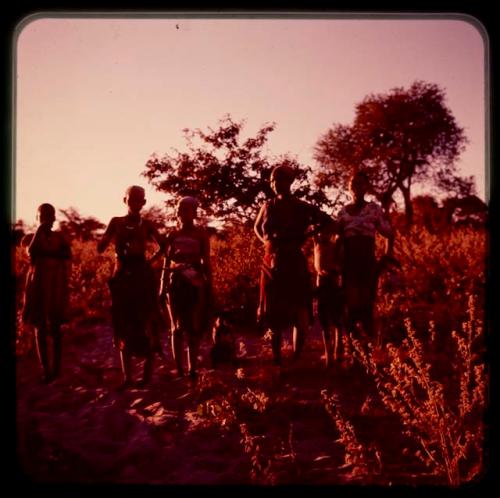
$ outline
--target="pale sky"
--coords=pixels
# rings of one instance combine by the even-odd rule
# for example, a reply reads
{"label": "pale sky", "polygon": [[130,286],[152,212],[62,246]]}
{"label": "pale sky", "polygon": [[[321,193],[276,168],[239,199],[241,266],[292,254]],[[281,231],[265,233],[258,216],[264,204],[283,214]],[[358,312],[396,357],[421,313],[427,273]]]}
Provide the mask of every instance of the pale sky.
{"label": "pale sky", "polygon": [[75,206],[83,215],[94,216],[106,224],[112,216],[124,214],[123,193],[131,183],[145,186],[149,205],[161,204],[163,198],[140,175],[150,154],[185,148],[181,129],[216,127],[219,119],[229,113],[235,121],[246,119],[245,133],[253,136],[264,123],[277,122],[267,147],[270,156],[289,152],[303,163],[313,165],[313,148],[319,137],[335,123],[352,124],[356,104],[370,93],[385,93],[396,87],[408,87],[417,79],[438,84],[446,91],[448,106],[470,141],[458,164],[461,174],[475,176],[478,194],[485,199],[486,144],[485,135],[485,45],[476,26],[460,19],[293,19],[140,19],[41,18],[28,23],[21,31],[17,41],[15,218],[34,224],[36,207],[43,202],[53,203],[57,209]]}

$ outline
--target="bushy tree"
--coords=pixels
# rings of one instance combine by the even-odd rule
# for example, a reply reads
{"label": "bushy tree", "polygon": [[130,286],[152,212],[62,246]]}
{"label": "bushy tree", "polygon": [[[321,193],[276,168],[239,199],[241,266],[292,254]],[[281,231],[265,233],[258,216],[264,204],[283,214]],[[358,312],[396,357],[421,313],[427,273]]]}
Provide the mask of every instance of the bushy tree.
{"label": "bushy tree", "polygon": [[184,153],[174,149],[171,155],[167,153],[160,157],[154,153],[147,162],[143,174],[157,190],[166,194],[166,206],[172,210],[179,195],[194,195],[200,200],[200,206],[207,216],[224,221],[237,220],[250,225],[254,220],[260,203],[271,194],[269,180],[271,170],[279,164],[286,164],[298,170],[298,176],[294,185],[296,194],[308,200],[320,204],[328,201],[321,192],[312,192],[310,186],[312,174],[311,168],[302,165],[288,155],[272,158],[264,153],[263,148],[275,127],[274,123],[264,125],[253,138],[241,139],[244,121],[236,122],[229,115],[220,120],[216,129],[208,128],[207,132],[197,129],[183,129],[187,149]]}
{"label": "bushy tree", "polygon": [[94,217],[81,215],[75,207],[70,207],[67,209],[59,209],[59,212],[63,215],[64,219],[60,220],[59,223],[60,229],[68,234],[73,239],[78,239],[84,241],[94,240],[100,230],[104,229],[105,225]]}
{"label": "bushy tree", "polygon": [[413,222],[413,211],[411,190],[415,183],[427,183],[439,190],[462,197],[473,193],[473,178],[460,178],[456,170],[456,162],[467,141],[463,129],[459,126],[445,102],[445,91],[435,84],[416,80],[409,89],[395,88],[387,93],[370,95],[357,105],[354,123],[350,125],[336,124],[321,137],[315,147],[315,160],[323,167],[317,176],[317,184],[323,188],[331,187],[335,190],[347,190],[349,177],[358,169],[366,171],[373,185],[373,192],[387,211],[393,200],[394,193],[400,192],[404,200],[407,225]]}

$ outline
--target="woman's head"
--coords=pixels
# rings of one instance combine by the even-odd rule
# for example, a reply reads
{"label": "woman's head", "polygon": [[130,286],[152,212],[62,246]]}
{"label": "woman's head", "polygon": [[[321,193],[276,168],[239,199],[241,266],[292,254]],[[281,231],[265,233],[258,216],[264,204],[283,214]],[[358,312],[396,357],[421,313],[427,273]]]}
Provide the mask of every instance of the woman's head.
{"label": "woman's head", "polygon": [[42,203],[38,208],[37,213],[37,217],[40,224],[45,224],[51,227],[55,220],[55,210],[54,206],[48,203]]}
{"label": "woman's head", "polygon": [[353,194],[355,199],[363,199],[365,194],[369,191],[370,185],[369,178],[365,172],[361,171],[357,171],[351,178],[350,183],[350,189]]}
{"label": "woman's head", "polygon": [[128,207],[129,213],[138,214],[146,202],[145,195],[145,191],[142,187],[133,185],[127,188],[125,193],[124,202]]}
{"label": "woman's head", "polygon": [[295,178],[296,172],[290,167],[286,165],[280,165],[275,167],[272,171],[270,179],[272,188],[274,192],[278,195],[288,193],[293,182]]}
{"label": "woman's head", "polygon": [[177,205],[176,214],[182,223],[187,223],[191,222],[196,218],[197,214],[197,209],[199,205],[198,200],[194,197],[190,196],[186,196],[179,199]]}

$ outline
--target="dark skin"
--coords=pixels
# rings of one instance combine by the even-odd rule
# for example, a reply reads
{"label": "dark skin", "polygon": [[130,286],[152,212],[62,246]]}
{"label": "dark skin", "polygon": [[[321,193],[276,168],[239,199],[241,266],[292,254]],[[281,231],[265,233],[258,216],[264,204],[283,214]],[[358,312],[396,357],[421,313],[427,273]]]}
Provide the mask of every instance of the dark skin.
{"label": "dark skin", "polygon": [[[368,193],[369,187],[369,182],[362,176],[355,176],[351,182],[350,187],[353,197],[354,202],[346,208],[349,214],[354,215],[358,215],[367,203],[364,196]],[[393,255],[394,235],[387,238],[385,255],[388,257],[392,257]]]}
{"label": "dark skin", "polygon": [[[331,359],[336,360],[341,353],[342,342],[341,337],[342,331],[339,323],[336,324],[330,323],[331,319],[328,310],[333,303],[323,303],[318,301],[318,317],[322,329],[322,333],[325,356],[325,367],[328,368],[332,365]],[[336,259],[331,253],[331,249],[329,245],[334,234],[333,225],[317,234],[314,239],[315,251],[319,251],[320,255],[319,258],[326,257]],[[329,272],[332,268],[321,269],[322,264],[319,263],[318,275],[324,278],[328,278]],[[339,268],[335,267],[336,272],[339,272]],[[332,339],[332,328],[333,330],[333,342]],[[322,309],[326,306],[326,309]]]}
{"label": "dark skin", "polygon": [[[62,349],[60,323],[48,321],[35,329],[35,338],[37,354],[43,373],[43,382],[50,383],[58,377],[60,372]],[[39,222],[39,226],[28,248],[28,252],[33,262],[38,257],[48,256],[60,259],[70,259],[71,256],[69,248],[63,248],[57,251],[48,252],[42,248],[40,242],[43,237],[50,237],[55,219],[55,209],[50,205],[45,204],[40,207],[37,216]],[[50,367],[48,343],[48,337],[52,337],[52,368]]]}
{"label": "dark skin", "polygon": [[[296,310],[297,316],[293,331],[293,341],[294,361],[298,358],[303,347],[305,334],[310,325],[309,310],[306,306]],[[286,200],[292,197],[291,191],[292,179],[285,174],[271,174],[270,184],[278,199]],[[266,240],[263,230],[263,219],[265,207],[263,205],[257,216],[254,226],[254,231],[259,240],[264,244],[273,244],[273,241]],[[280,364],[281,348],[281,331],[272,330],[272,347],[276,365]],[[322,227],[318,227],[313,229],[309,229],[304,235],[304,240],[318,232]]]}
{"label": "dark skin", "polygon": [[[125,222],[132,225],[138,225],[141,220],[140,212],[146,202],[144,192],[138,189],[133,189],[122,198],[127,207],[127,215],[123,218],[113,218],[110,223],[108,228],[102,238],[97,245],[97,249],[98,253],[103,253],[114,238],[115,243],[115,247],[118,257],[118,264],[120,264],[120,255],[125,251],[129,254],[143,255],[145,250],[145,240],[133,241],[129,244],[123,244],[121,240],[116,240],[116,235],[119,230],[119,225]],[[120,349],[120,356],[122,371],[124,379],[122,388],[130,387],[133,383],[132,376],[132,356],[124,349]],[[153,355],[151,352],[146,358],[144,362],[143,376],[142,380],[137,383],[140,385],[144,385],[148,383],[152,375],[153,359]],[[163,239],[154,227],[150,224],[148,237],[156,241],[160,248],[164,245]],[[161,249],[148,261],[151,262],[159,256]]]}
{"label": "dark skin", "polygon": [[[208,286],[208,298],[211,302],[213,294],[209,239],[205,233],[195,226],[194,221],[196,217],[196,208],[190,203],[180,203],[177,209],[177,215],[181,228],[173,234],[177,236],[183,235],[193,238],[199,238],[201,243],[201,250],[200,259],[192,255],[179,255],[174,263],[170,258],[170,254],[167,248],[162,277],[160,296],[161,302],[165,302],[168,291],[168,282],[172,264],[183,264],[199,266]],[[179,375],[183,376],[182,345],[182,338],[185,333],[188,343],[188,368],[191,376],[196,376],[196,360],[199,347],[199,336],[198,332],[202,326],[203,312],[206,306],[212,303],[208,302],[203,287],[199,287],[198,299],[192,310],[192,318],[189,322],[194,330],[183,330],[180,325],[181,321],[177,310],[167,300],[167,306],[173,327],[171,340],[173,354]]]}
{"label": "dark skin", "polygon": [[[346,207],[347,212],[351,215],[358,215],[367,203],[365,196],[369,189],[369,181],[363,176],[360,175],[353,178],[350,185],[351,192],[353,196],[353,203]],[[358,317],[362,327],[369,337],[373,337],[375,331],[374,314],[373,315],[374,302],[371,302],[367,310]],[[393,257],[394,235],[393,233],[386,238],[386,245],[384,258],[392,259]],[[348,328],[357,328],[353,318],[348,316]]]}

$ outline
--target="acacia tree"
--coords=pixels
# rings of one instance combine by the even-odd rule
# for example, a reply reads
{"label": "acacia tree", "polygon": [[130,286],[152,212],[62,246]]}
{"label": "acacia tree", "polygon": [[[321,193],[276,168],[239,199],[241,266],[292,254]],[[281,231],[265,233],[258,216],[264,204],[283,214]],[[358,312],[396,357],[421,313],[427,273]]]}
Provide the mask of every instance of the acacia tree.
{"label": "acacia tree", "polygon": [[437,189],[462,196],[473,194],[473,177],[463,178],[457,175],[456,162],[467,141],[462,128],[458,126],[454,117],[445,103],[445,92],[437,84],[415,81],[409,89],[396,88],[385,94],[371,94],[357,105],[354,123],[350,125],[336,124],[322,136],[316,144],[314,158],[323,168],[315,180],[321,188],[347,189],[349,178],[354,171],[361,168],[367,172],[373,185],[373,192],[387,211],[393,200],[393,195],[399,191],[403,197],[407,224],[411,224],[413,217],[411,190],[414,184],[427,182]]}
{"label": "acacia tree", "polygon": [[274,123],[263,125],[254,137],[242,139],[241,134],[245,121],[235,122],[229,115],[219,120],[217,129],[208,128],[207,132],[197,129],[183,129],[188,151],[182,152],[174,149],[172,154],[166,154],[160,157],[154,153],[147,162],[145,171],[142,173],[157,190],[166,194],[166,207],[172,209],[179,195],[194,195],[199,199],[200,205],[206,216],[226,221],[241,221],[246,224],[252,223],[257,213],[258,207],[263,200],[271,195],[269,180],[271,169],[280,164],[285,164],[297,169],[298,174],[295,185],[295,194],[319,205],[328,203],[327,198],[320,192],[312,192],[310,186],[313,171],[287,155],[276,158],[269,157],[262,151],[269,134],[276,127]]}

